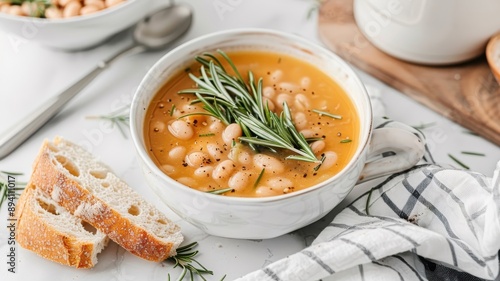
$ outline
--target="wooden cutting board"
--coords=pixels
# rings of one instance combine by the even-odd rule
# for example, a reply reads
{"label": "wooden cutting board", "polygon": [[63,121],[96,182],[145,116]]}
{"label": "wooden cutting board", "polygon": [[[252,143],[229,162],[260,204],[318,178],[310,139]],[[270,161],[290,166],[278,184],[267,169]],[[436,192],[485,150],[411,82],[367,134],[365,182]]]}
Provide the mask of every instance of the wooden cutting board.
{"label": "wooden cutting board", "polygon": [[489,68],[484,56],[469,62],[457,65],[440,67],[419,65],[405,62],[392,57],[375,48],[362,34],[355,22],[353,15],[353,0],[328,0],[321,7],[319,13],[319,31],[320,37],[329,48],[347,61],[437,112],[500,146],[500,88]]}

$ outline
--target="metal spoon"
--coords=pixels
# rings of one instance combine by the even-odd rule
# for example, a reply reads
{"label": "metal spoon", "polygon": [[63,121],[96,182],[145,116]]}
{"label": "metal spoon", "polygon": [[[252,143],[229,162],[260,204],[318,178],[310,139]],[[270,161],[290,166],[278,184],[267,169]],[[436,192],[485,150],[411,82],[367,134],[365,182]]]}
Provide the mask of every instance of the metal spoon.
{"label": "metal spoon", "polygon": [[64,105],[66,104],[101,73],[105,69],[112,63],[120,58],[131,54],[135,54],[151,50],[157,50],[163,48],[186,32],[190,26],[192,21],[192,11],[189,6],[180,4],[174,4],[149,15],[136,24],[133,35],[134,41],[133,45],[119,52],[107,60],[99,62],[95,68],[74,84],[59,94],[49,99],[38,108],[29,114],[19,123],[0,135],[0,159],[6,157],[61,110]]}

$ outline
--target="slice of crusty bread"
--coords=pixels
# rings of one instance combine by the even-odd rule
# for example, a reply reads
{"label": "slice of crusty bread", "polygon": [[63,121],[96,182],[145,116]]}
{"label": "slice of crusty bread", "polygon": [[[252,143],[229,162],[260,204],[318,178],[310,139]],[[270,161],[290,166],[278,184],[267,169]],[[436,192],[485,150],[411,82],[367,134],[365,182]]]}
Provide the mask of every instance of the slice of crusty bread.
{"label": "slice of crusty bread", "polygon": [[92,268],[97,262],[97,255],[108,244],[108,239],[105,234],[97,230],[86,227],[85,223],[80,219],[72,215],[62,207],[44,194],[33,185],[28,184],[18,202],[18,207],[16,210],[16,216],[18,219],[18,224],[16,232],[16,240],[23,247],[30,250],[47,259],[66,265],[72,266],[78,268]]}
{"label": "slice of crusty bread", "polygon": [[51,197],[55,201],[73,214],[105,233],[108,237],[133,254],[150,261],[161,261],[176,254],[176,249],[183,240],[180,228],[152,205],[147,202],[135,191],[111,172],[110,168],[97,160],[88,152],[79,146],[61,138],[56,138],[53,142],[45,141],[34,164],[31,181]]}

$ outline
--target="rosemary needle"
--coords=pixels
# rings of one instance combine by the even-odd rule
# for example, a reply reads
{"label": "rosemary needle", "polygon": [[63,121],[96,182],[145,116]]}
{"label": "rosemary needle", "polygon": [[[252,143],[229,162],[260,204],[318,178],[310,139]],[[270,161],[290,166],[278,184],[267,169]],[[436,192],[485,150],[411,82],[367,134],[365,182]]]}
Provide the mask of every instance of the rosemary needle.
{"label": "rosemary needle", "polygon": [[259,174],[258,178],[257,179],[254,184],[254,188],[256,188],[261,180],[265,172],[265,168],[263,168]]}
{"label": "rosemary needle", "polygon": [[341,120],[342,118],[342,116],[340,115],[334,114],[327,112],[314,109],[312,111],[319,114],[320,116],[322,115],[330,117],[336,119]]}
{"label": "rosemary needle", "polygon": [[455,157],[453,155],[449,154],[448,155],[452,160],[465,169],[469,170],[470,168],[470,167],[466,165]]}
{"label": "rosemary needle", "polygon": [[461,153],[465,155],[481,156],[487,156],[483,153],[481,153],[466,151],[462,151]]}
{"label": "rosemary needle", "polygon": [[206,193],[207,193],[219,195],[233,190],[232,188],[223,188],[225,189],[221,189],[206,191]]}
{"label": "rosemary needle", "polygon": [[353,141],[350,139],[344,139],[339,142],[341,143],[349,143]]}

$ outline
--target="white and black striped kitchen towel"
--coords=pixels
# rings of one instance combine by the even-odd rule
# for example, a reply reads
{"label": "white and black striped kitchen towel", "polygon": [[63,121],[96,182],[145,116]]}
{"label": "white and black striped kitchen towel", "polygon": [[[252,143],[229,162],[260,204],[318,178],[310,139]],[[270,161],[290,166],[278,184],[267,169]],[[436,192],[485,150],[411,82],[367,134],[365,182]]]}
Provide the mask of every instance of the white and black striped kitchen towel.
{"label": "white and black striped kitchen towel", "polygon": [[[323,230],[310,247],[238,279],[240,281],[248,281],[341,280],[363,281],[386,280],[493,280],[499,274],[500,224],[500,161],[492,179],[477,173],[461,170],[445,168],[435,165],[431,155],[427,153],[424,160],[431,163],[419,165],[407,171],[393,175],[358,198],[339,213],[329,225]],[[402,127],[406,125],[388,120],[378,119],[376,126]],[[422,137],[418,131],[412,131]]]}

